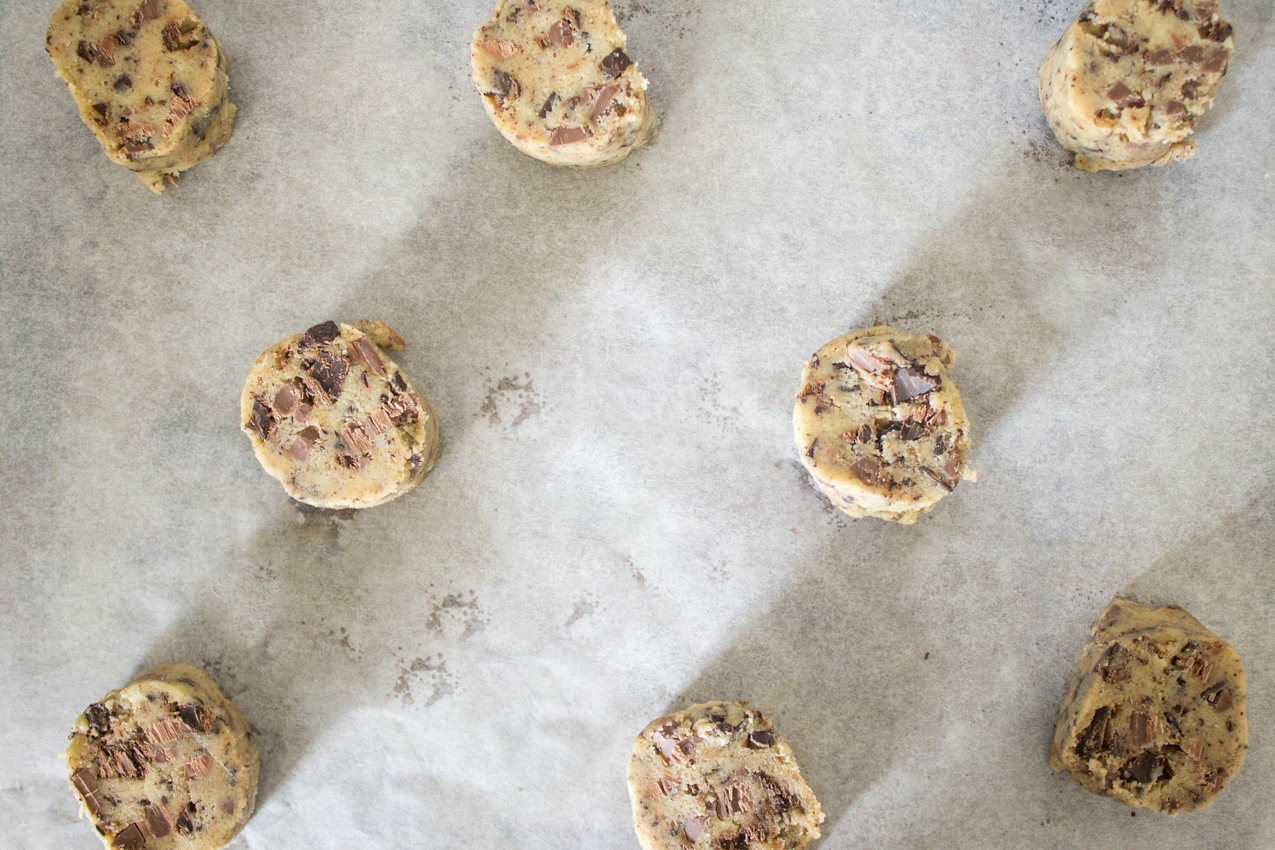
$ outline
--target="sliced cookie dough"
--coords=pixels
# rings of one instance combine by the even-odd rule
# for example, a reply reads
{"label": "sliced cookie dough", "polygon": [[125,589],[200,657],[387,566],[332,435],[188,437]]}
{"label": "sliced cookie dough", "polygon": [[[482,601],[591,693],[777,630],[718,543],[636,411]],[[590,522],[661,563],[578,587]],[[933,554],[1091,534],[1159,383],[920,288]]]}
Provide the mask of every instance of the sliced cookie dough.
{"label": "sliced cookie dough", "polygon": [[181,0],[65,0],[49,23],[46,45],[58,75],[67,85],[83,119],[112,161],[129,169],[154,192],[162,193],[165,181],[208,158],[230,138],[236,107],[229,101],[226,62],[221,46],[202,20]]}
{"label": "sliced cookie dough", "polygon": [[579,167],[601,166],[618,162],[650,138],[655,123],[645,95],[647,82],[625,51],[625,39],[606,0],[499,0],[490,21],[476,31],[471,48],[473,76],[488,113],[498,130],[520,150],[546,163]]}
{"label": "sliced cookie dough", "polygon": [[169,665],[149,670],[92,705],[78,718],[64,756],[72,788],[108,850],[214,850],[227,844],[243,827],[253,812],[258,780],[258,752],[251,733],[238,709],[225,697],[207,674],[188,665]]}
{"label": "sliced cookie dough", "polygon": [[1117,170],[1165,164],[1195,155],[1195,143],[1190,138],[1198,121],[1211,106],[1233,50],[1232,26],[1220,18],[1215,0],[1094,0],[1048,52],[1038,77],[1042,109],[1061,146],[1075,153],[1074,166],[1086,171]]}
{"label": "sliced cookie dough", "polygon": [[635,740],[627,771],[636,832],[643,850],[683,850],[688,847],[722,850],[798,850],[819,837],[824,815],[813,793],[802,778],[791,749],[762,714],[742,702],[708,702],[651,722]]}
{"label": "sliced cookie dough", "polygon": [[1084,789],[1128,805],[1173,815],[1207,808],[1242,765],[1247,751],[1246,680],[1242,665],[1233,648],[1176,605],[1152,609],[1118,599],[1099,615],[1092,628],[1092,640],[1080,657],[1058,718],[1050,749],[1050,765],[1054,771],[1067,771]]}
{"label": "sliced cookie dough", "polygon": [[795,437],[801,460],[816,484],[836,508],[853,517],[874,517],[911,525],[965,479],[976,480],[976,474],[969,466],[969,426],[959,394],[947,374],[954,352],[936,336],[914,337],[886,325],[854,331],[827,344],[812,357],[805,367],[793,414]]}
{"label": "sliced cookie dough", "polygon": [[264,352],[253,366],[241,397],[241,428],[250,437],[257,459],[294,499],[317,507],[333,509],[373,507],[412,490],[435,464],[440,450],[438,420],[432,408],[384,352],[402,346],[400,337],[381,322],[361,322],[351,325],[328,321],[283,341]]}

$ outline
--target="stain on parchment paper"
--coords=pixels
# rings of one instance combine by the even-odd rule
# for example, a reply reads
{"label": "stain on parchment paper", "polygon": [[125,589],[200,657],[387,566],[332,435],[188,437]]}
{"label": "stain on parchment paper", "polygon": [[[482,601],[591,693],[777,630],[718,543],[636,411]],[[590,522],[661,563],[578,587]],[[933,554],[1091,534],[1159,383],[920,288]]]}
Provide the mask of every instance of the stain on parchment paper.
{"label": "stain on parchment paper", "polygon": [[507,423],[512,428],[516,428],[530,418],[543,412],[545,406],[539,394],[535,389],[530,372],[524,372],[521,378],[516,375],[497,378],[486,377],[487,392],[479,411],[474,414],[474,418],[486,418],[492,427]]}
{"label": "stain on parchment paper", "polygon": [[486,628],[490,618],[479,605],[473,591],[466,593],[451,593],[430,602],[430,613],[425,622],[426,629],[437,634],[465,640]]}
{"label": "stain on parchment paper", "polygon": [[399,675],[389,695],[400,699],[404,707],[416,703],[418,693],[423,695],[423,706],[428,707],[456,691],[457,682],[455,676],[448,670],[442,653],[430,656],[416,657],[409,662],[404,658],[399,658],[400,668]]}
{"label": "stain on parchment paper", "polygon": [[576,602],[572,612],[564,623],[565,627],[569,628],[584,618],[592,614],[598,609],[599,605],[597,598],[590,594],[587,595]]}

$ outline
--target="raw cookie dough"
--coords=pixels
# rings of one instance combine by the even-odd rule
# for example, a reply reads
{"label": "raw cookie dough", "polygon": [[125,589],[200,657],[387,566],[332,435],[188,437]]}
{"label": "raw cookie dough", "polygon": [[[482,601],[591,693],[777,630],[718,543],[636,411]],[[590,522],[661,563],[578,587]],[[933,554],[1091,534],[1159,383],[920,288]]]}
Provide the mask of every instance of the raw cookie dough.
{"label": "raw cookie dough", "polygon": [[181,0],[65,0],[49,23],[46,45],[58,76],[64,80],[76,102],[82,118],[95,135],[109,159],[129,169],[155,193],[163,192],[164,181],[210,157],[230,136],[236,108],[229,100],[225,57],[218,42],[201,19]]}
{"label": "raw cookie dough", "polygon": [[1239,658],[1231,647],[1176,605],[1153,610],[1118,599],[1099,615],[1092,628],[1092,641],[1083,651],[1058,718],[1050,749],[1050,765],[1054,771],[1067,770],[1084,789],[1126,804],[1172,815],[1206,808],[1241,767],[1247,751],[1246,680]]}
{"label": "raw cookie dough", "polygon": [[1215,0],[1094,0],[1049,51],[1038,75],[1042,109],[1061,146],[1075,153],[1074,166],[1087,171],[1117,170],[1164,164],[1194,156],[1195,146],[1190,138],[1196,123],[1210,107],[1233,50],[1232,26],[1219,17]]}
{"label": "raw cookie dough", "polygon": [[438,460],[440,446],[438,422],[434,411],[377,343],[392,350],[402,346],[401,338],[381,322],[361,322],[350,325],[328,321],[283,341],[264,352],[253,367],[241,397],[241,428],[250,437],[257,458],[268,473],[282,482],[288,494],[299,501],[322,508],[367,508],[389,501],[413,489]]}
{"label": "raw cookie dough", "polygon": [[72,788],[108,850],[212,850],[224,846],[241,830],[253,812],[258,778],[258,752],[251,733],[238,709],[226,699],[208,675],[188,665],[169,665],[146,671],[120,690],[112,691],[77,718],[69,746],[64,753]]}
{"label": "raw cookie dough", "polygon": [[490,21],[476,31],[471,48],[473,77],[488,113],[500,132],[520,150],[549,164],[582,167],[600,166],[618,162],[651,137],[655,119],[645,97],[646,82],[625,50],[625,38],[605,0],[499,0]]}
{"label": "raw cookie dough", "polygon": [[683,850],[689,846],[715,850],[798,850],[820,836],[819,824],[825,819],[819,804],[802,777],[790,748],[775,732],[770,720],[741,702],[709,702],[651,722],[636,739],[628,764],[628,781],[636,831],[643,850]]}
{"label": "raw cookie dough", "polygon": [[801,460],[817,485],[836,508],[853,517],[870,516],[911,525],[964,479],[976,480],[976,473],[968,467],[969,425],[960,398],[946,371],[954,352],[936,336],[914,337],[886,325],[854,331],[827,344],[805,366],[793,416],[796,441]]}

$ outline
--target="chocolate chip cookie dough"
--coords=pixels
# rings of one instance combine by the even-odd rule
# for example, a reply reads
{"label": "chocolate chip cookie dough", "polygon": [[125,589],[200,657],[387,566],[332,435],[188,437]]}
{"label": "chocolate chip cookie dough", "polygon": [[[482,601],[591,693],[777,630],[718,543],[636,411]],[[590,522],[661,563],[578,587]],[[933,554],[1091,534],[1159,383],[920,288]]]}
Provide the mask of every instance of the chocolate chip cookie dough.
{"label": "chocolate chip cookie dough", "polygon": [[1092,629],[1092,642],[1083,650],[1058,718],[1050,749],[1050,764],[1054,771],[1067,770],[1084,789],[1125,804],[1173,815],[1207,808],[1242,765],[1247,751],[1246,680],[1240,660],[1229,645],[1176,605],[1153,610],[1118,599],[1099,615]]}
{"label": "chocolate chip cookie dough", "polygon": [[45,45],[58,74],[73,95],[83,121],[96,136],[108,158],[130,170],[155,193],[163,192],[164,181],[210,157],[230,136],[236,108],[229,100],[225,58],[220,44],[200,18],[181,0],[65,0],[50,21]]}
{"label": "chocolate chip cookie dough", "polygon": [[258,778],[258,750],[242,716],[204,672],[186,665],[169,665],[146,671],[120,690],[110,692],[79,716],[64,756],[73,790],[109,850],[214,850],[227,844],[243,827],[253,812]]}
{"label": "chocolate chip cookie dough", "polygon": [[1198,121],[1211,106],[1233,50],[1232,26],[1220,18],[1215,0],[1094,0],[1049,51],[1038,75],[1042,109],[1060,144],[1075,153],[1074,166],[1091,172],[1163,165],[1195,155],[1195,143],[1190,138]]}
{"label": "chocolate chip cookie dough", "polygon": [[954,352],[936,336],[914,337],[886,325],[854,331],[827,344],[805,366],[793,416],[796,441],[802,463],[835,507],[853,517],[875,517],[911,525],[963,480],[977,478],[969,463],[969,427],[959,394],[947,374]]}
{"label": "chocolate chip cookie dough", "polygon": [[682,850],[690,846],[718,850],[798,850],[820,836],[819,824],[825,819],[819,804],[802,777],[789,746],[775,732],[770,720],[741,702],[709,702],[651,722],[636,739],[628,764],[628,782],[637,835],[644,850]]}
{"label": "chocolate chip cookie dough", "polygon": [[360,322],[350,325],[328,321],[283,341],[264,352],[253,366],[241,397],[241,428],[250,438],[258,460],[269,474],[281,481],[288,494],[299,501],[322,508],[365,508],[379,505],[414,489],[436,462],[440,448],[438,421],[434,411],[384,352],[403,347],[401,338],[381,322]]}
{"label": "chocolate chip cookie dough", "polygon": [[625,38],[605,0],[499,0],[490,21],[476,31],[471,50],[473,77],[488,113],[500,132],[520,150],[546,163],[579,167],[601,166],[618,162],[650,138],[655,121],[645,96],[647,83],[625,51]]}

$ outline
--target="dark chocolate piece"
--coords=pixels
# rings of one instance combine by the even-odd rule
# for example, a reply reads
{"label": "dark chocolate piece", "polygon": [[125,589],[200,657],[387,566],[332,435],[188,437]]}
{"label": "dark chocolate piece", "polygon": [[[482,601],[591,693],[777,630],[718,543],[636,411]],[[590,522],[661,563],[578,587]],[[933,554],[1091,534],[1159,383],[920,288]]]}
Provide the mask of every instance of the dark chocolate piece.
{"label": "dark chocolate piece", "polygon": [[110,712],[103,703],[94,703],[89,706],[85,713],[91,736],[99,736],[110,732]]}
{"label": "dark chocolate piece", "polygon": [[334,341],[340,334],[340,329],[335,321],[328,321],[309,328],[302,336],[299,342],[299,348],[303,350],[316,347]]}
{"label": "dark chocolate piece", "polygon": [[349,367],[348,361],[333,352],[322,350],[317,352],[314,359],[306,366],[308,375],[313,381],[307,381],[307,386],[313,390],[317,389],[316,398],[327,404],[333,404],[340,395]]}
{"label": "dark chocolate piece", "polygon": [[150,805],[145,808],[145,821],[154,837],[159,838],[168,835],[172,830],[173,824],[166,810],[160,806]]}
{"label": "dark chocolate piece", "polygon": [[1079,740],[1076,748],[1077,754],[1084,758],[1106,751],[1105,742],[1105,733],[1111,709],[1105,706],[1095,710],[1091,723]]}
{"label": "dark chocolate piece", "polygon": [[138,825],[134,823],[121,830],[112,840],[112,847],[118,850],[142,850],[146,840]]}
{"label": "dark chocolate piece", "polygon": [[618,48],[603,59],[599,66],[603,73],[609,78],[613,79],[618,77],[629,67],[633,64],[632,60],[624,53],[622,49]]}
{"label": "dark chocolate piece", "polygon": [[619,91],[618,87],[610,85],[606,85],[599,93],[595,104],[590,115],[590,119],[596,124],[610,110],[611,105]]}
{"label": "dark chocolate piece", "polygon": [[202,705],[182,705],[178,709],[178,715],[184,724],[192,730],[210,732],[216,729],[216,718],[210,710]]}
{"label": "dark chocolate piece", "polygon": [[773,746],[776,742],[776,737],[772,731],[761,730],[750,733],[748,743],[749,747],[756,749],[768,748]]}
{"label": "dark chocolate piece", "polygon": [[544,119],[553,109],[557,101],[560,99],[557,93],[550,93],[538,114],[540,118]]}
{"label": "dark chocolate piece", "polygon": [[249,425],[264,441],[274,429],[276,421],[270,410],[259,401],[254,400],[252,413]]}
{"label": "dark chocolate piece", "polygon": [[1142,106],[1144,101],[1141,95],[1131,89],[1124,82],[1117,82],[1109,91],[1107,95],[1110,100],[1118,107],[1122,109],[1131,107]]}

